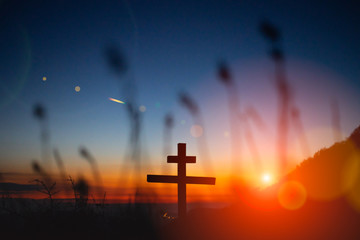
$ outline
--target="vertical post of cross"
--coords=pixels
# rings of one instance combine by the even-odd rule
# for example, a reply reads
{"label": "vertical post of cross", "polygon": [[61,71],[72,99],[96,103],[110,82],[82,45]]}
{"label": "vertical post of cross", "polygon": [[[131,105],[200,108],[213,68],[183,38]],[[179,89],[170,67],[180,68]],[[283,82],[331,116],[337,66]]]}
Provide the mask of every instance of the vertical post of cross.
{"label": "vertical post of cross", "polygon": [[186,216],[187,209],[186,208],[186,144],[184,143],[178,143],[178,175],[179,179],[178,188],[178,210],[179,218],[182,218]]}
{"label": "vertical post of cross", "polygon": [[177,156],[168,156],[167,158],[167,162],[170,163],[177,163],[178,165],[178,174],[177,178],[178,188],[178,217],[181,219],[185,217],[186,217],[186,211],[187,213],[186,204],[186,184],[188,184],[189,183],[186,175],[186,164],[189,163],[196,163],[196,157],[194,156],[186,156],[186,144],[184,143],[178,143],[178,152]]}

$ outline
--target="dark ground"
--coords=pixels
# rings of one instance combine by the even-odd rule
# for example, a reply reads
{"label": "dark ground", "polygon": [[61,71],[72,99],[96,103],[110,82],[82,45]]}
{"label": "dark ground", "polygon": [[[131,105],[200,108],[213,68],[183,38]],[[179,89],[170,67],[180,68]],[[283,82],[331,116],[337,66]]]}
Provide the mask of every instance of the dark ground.
{"label": "dark ground", "polygon": [[302,208],[292,211],[283,209],[271,201],[267,201],[267,206],[261,209],[254,208],[242,202],[235,203],[223,208],[196,208],[189,211],[186,219],[181,220],[164,217],[166,209],[152,204],[129,204],[96,206],[90,204],[83,208],[75,209],[72,203],[59,203],[53,210],[49,209],[46,201],[36,201],[20,199],[7,199],[5,204],[2,199],[2,210],[0,215],[1,237],[7,236],[13,239],[141,239],[360,239],[360,215],[352,209],[344,199],[340,198],[330,202],[316,202],[308,200]]}

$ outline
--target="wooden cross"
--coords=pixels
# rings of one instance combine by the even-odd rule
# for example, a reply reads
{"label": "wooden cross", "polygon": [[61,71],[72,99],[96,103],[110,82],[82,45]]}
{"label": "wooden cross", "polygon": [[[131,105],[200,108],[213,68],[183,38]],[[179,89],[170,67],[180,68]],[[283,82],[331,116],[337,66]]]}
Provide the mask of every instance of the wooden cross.
{"label": "wooden cross", "polygon": [[178,143],[178,156],[167,156],[167,163],[178,163],[178,176],[168,175],[147,175],[147,182],[164,183],[178,183],[178,217],[182,218],[186,216],[186,184],[200,184],[215,185],[216,178],[212,177],[200,177],[186,176],[186,163],[196,163],[196,156],[186,156],[186,143]]}

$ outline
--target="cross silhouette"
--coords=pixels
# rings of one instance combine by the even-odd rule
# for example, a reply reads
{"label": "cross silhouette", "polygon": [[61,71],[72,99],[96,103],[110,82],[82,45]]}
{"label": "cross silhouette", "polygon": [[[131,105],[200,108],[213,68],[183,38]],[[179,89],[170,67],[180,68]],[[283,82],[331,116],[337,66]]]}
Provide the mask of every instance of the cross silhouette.
{"label": "cross silhouette", "polygon": [[168,175],[147,175],[147,182],[164,183],[178,183],[178,217],[182,218],[186,216],[186,184],[200,184],[215,185],[216,178],[212,177],[202,177],[186,176],[186,163],[196,163],[196,156],[186,156],[186,143],[178,143],[178,156],[167,156],[167,163],[178,163],[178,176]]}

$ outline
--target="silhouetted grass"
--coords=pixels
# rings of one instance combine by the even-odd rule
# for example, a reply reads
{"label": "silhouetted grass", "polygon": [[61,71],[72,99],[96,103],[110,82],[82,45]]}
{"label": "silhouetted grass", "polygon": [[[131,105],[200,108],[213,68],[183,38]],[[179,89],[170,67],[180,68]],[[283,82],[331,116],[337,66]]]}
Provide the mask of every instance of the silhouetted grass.
{"label": "silhouetted grass", "polygon": [[202,166],[204,166],[204,169],[208,174],[213,175],[214,171],[213,166],[213,164],[210,153],[206,136],[205,122],[202,114],[198,105],[193,98],[191,98],[189,94],[185,92],[180,92],[179,95],[179,100],[180,104],[186,108],[190,113],[193,120],[193,124],[195,125],[199,125],[202,129],[202,133],[201,135],[197,137],[197,143],[199,151],[200,156],[202,160]]}
{"label": "silhouetted grass", "polygon": [[[359,158],[356,154],[360,145],[360,127],[346,140],[335,144],[330,148],[321,150],[312,157],[303,162],[293,171],[278,183],[262,191],[252,191],[244,186],[239,186],[233,191],[238,201],[233,205],[219,209],[198,208],[189,212],[185,218],[180,220],[169,215],[167,211],[158,211],[155,205],[156,194],[144,191],[137,181],[134,195],[129,197],[128,204],[112,205],[107,203],[102,178],[97,161],[87,148],[81,146],[78,151],[91,167],[95,184],[92,187],[84,177],[73,179],[70,175],[66,180],[73,193],[73,199],[56,199],[55,196],[62,191],[66,191],[66,187],[57,185],[51,170],[49,152],[50,138],[47,112],[42,104],[35,104],[32,115],[40,122],[42,162],[33,161],[31,166],[37,177],[30,182],[36,185],[34,189],[46,197],[41,200],[13,198],[11,192],[0,188],[2,196],[0,203],[0,237],[10,235],[14,238],[27,237],[35,239],[108,239],[112,238],[131,239],[261,239],[265,238],[272,239],[332,239],[356,239],[360,237],[359,223],[360,215],[347,204],[346,196],[348,189],[342,189],[342,169],[348,170],[346,163],[355,153],[357,164]],[[267,21],[260,25],[260,31],[270,43],[270,56],[275,65],[275,85],[279,101],[278,126],[278,151],[282,174],[287,164],[287,136],[290,129],[289,116],[300,138],[304,155],[310,154],[300,116],[300,109],[296,106],[286,74],[285,55],[281,45],[281,35],[279,30]],[[235,80],[226,61],[220,61],[217,72],[220,82],[227,88],[232,141],[233,175],[238,174],[238,163],[242,161],[241,154],[242,143],[240,135],[244,134],[258,172],[262,172],[262,166],[259,156],[259,151],[252,132],[251,123],[255,124],[263,132],[265,124],[254,108],[242,110]],[[116,75],[119,83],[119,92],[126,96],[126,112],[128,116],[130,131],[126,158],[134,165],[136,182],[141,172],[141,146],[142,116],[139,110],[136,84],[129,65],[122,52],[116,47],[112,46],[105,49],[106,60],[109,67]],[[295,180],[300,182],[306,187],[308,195],[330,191],[331,198],[322,202],[311,198],[307,199],[303,207],[295,211],[287,211],[279,205],[276,194],[280,185],[287,180]],[[194,123],[205,129],[203,116],[197,103],[187,93],[183,92],[178,95],[179,102],[190,112]],[[198,140],[199,151],[207,172],[212,173],[213,169],[206,138],[203,134]],[[167,114],[164,123],[164,154],[170,153],[169,148],[166,144],[171,142],[171,133],[174,123],[173,115]],[[67,177],[65,166],[58,151],[54,149],[54,156],[62,181]],[[340,130],[340,116],[337,104],[332,103],[333,125]],[[358,176],[353,186],[360,187],[360,180]],[[94,196],[93,192],[97,185],[101,190]],[[244,126],[244,132],[240,131],[240,126]],[[130,171],[124,167],[123,173]],[[4,181],[0,172],[0,182]],[[342,138],[336,135],[335,139]]]}

